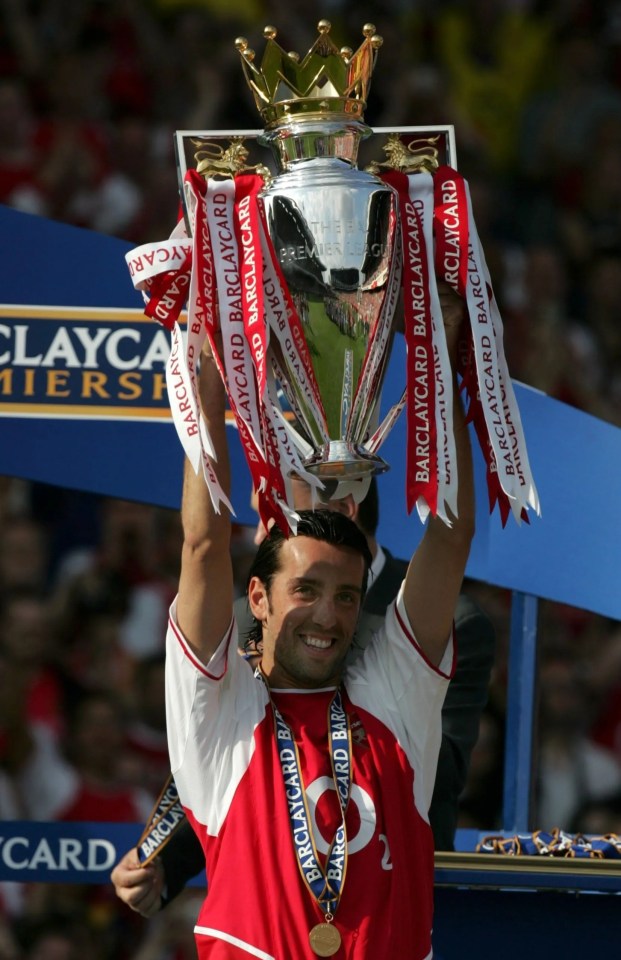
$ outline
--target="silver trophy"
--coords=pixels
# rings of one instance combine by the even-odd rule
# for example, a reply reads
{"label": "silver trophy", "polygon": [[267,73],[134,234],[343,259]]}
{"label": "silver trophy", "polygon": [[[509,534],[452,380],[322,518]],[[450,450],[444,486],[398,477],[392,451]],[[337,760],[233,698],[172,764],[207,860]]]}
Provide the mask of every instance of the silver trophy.
{"label": "silver trophy", "polygon": [[[144,245],[126,255],[134,283],[148,301],[147,312],[173,331],[167,373],[173,418],[188,458],[197,470],[201,463],[215,507],[225,499],[214,469],[211,441],[200,418],[195,364],[206,338],[220,370],[264,520],[295,526],[291,477],[298,476],[331,497],[362,491],[373,475],[388,468],[377,452],[404,407],[407,418],[405,470],[407,510],[417,509],[422,520],[431,513],[449,523],[457,508],[457,469],[452,421],[454,372],[447,346],[438,280],[462,296],[469,320],[461,333],[457,370],[461,395],[485,459],[491,509],[499,501],[503,525],[511,511],[519,522],[529,508],[540,509],[502,342],[503,325],[474,220],[468,184],[457,170],[452,126],[369,128],[362,117],[380,40],[371,24],[363,28],[364,41],[356,52],[332,44],[329,22],[320,20],[316,41],[303,59],[279,46],[274,27],[265,28],[266,48],[259,68],[245,38],[235,42],[265,126],[249,131],[177,131],[176,144],[184,215],[167,241]],[[393,343],[402,316],[406,349],[401,392],[386,412],[379,409]],[[187,302],[184,355],[178,316]]]}
{"label": "silver trophy", "polygon": [[[254,64],[254,55],[243,38],[236,41],[247,79],[266,126],[260,131],[181,131],[176,135],[180,178],[193,162],[204,177],[233,175],[252,169],[263,173],[265,184],[261,195],[271,242],[302,327],[321,401],[320,411],[308,404],[295,369],[277,338],[270,337],[269,356],[286,402],[291,431],[306,469],[324,480],[362,479],[389,467],[375,451],[388,428],[379,422],[382,387],[397,321],[397,305],[401,279],[401,239],[396,194],[377,174],[382,165],[396,169],[431,169],[437,162],[439,133],[417,140],[414,151],[408,143],[422,128],[409,127],[375,133],[362,119],[376,54],[382,42],[371,24],[363,28],[364,42],[355,54],[348,48],[339,50],[329,37],[330,23],[320,20],[316,42],[303,60],[278,46],[275,28],[265,27],[267,43],[260,70]],[[388,161],[358,168],[361,145],[373,139],[376,157],[381,143]],[[442,155],[448,161],[454,150],[451,127],[437,127],[447,137]],[[248,166],[250,149],[265,151],[259,164]]]}
{"label": "silver trophy", "polygon": [[[261,138],[273,148],[280,171],[263,192],[270,236],[290,292],[301,320],[325,414],[325,422],[321,424],[304,403],[293,368],[276,343],[275,358],[284,375],[281,385],[313,450],[305,461],[306,468],[325,478],[355,477],[384,470],[387,464],[364,446],[377,425],[381,386],[394,330],[396,295],[400,278],[398,222],[395,193],[377,177],[356,168],[359,141],[372,132],[360,120],[326,121],[312,116],[280,121]],[[366,369],[368,379],[362,382],[362,371]]]}

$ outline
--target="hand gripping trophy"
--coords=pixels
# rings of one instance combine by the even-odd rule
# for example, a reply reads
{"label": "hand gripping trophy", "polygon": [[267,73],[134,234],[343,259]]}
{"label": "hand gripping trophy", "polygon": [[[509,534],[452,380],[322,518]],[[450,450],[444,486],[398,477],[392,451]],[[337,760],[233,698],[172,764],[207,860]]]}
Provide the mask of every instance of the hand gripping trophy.
{"label": "hand gripping trophy", "polygon": [[[403,408],[407,417],[406,508],[446,519],[456,510],[458,480],[452,438],[452,379],[437,288],[438,279],[448,283],[467,303],[469,321],[459,352],[460,390],[486,462],[490,509],[498,503],[503,525],[512,511],[518,521],[540,506],[528,461],[522,426],[502,346],[502,324],[473,217],[468,185],[455,168],[439,162],[433,139],[409,141],[397,132],[386,139],[384,159],[361,171],[357,165],[360,143],[374,133],[363,118],[372,73],[381,43],[373,25],[365,25],[360,49],[337,48],[330,37],[330,24],[322,19],[314,45],[303,58],[283,50],[272,27],[265,27],[266,46],[260,68],[245,39],[236,41],[245,75],[265,125],[256,141],[270,150],[271,164],[251,164],[244,136],[233,136],[225,147],[203,135],[194,141],[196,167],[185,170],[182,185],[184,215],[167,241],[140,247],[126,255],[134,285],[144,293],[147,314],[172,330],[167,385],[177,432],[196,471],[202,468],[216,509],[226,500],[213,465],[211,443],[199,414],[195,368],[206,336],[216,357],[259,500],[261,519],[295,529],[290,477],[302,477],[316,490],[329,484],[332,497],[352,491],[363,497],[371,475],[388,469],[378,450]],[[396,328],[402,327],[406,344],[406,383],[401,398],[380,417],[382,388]],[[187,304],[185,338],[177,319]]]}

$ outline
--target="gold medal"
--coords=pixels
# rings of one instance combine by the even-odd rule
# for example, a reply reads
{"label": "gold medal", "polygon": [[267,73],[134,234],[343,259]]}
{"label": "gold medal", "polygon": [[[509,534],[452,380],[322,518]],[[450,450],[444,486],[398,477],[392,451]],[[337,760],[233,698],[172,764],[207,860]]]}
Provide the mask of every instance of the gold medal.
{"label": "gold medal", "polygon": [[309,937],[311,948],[317,956],[324,957],[329,957],[334,955],[338,950],[341,944],[341,937],[337,928],[331,923],[324,922],[316,925],[310,930]]}

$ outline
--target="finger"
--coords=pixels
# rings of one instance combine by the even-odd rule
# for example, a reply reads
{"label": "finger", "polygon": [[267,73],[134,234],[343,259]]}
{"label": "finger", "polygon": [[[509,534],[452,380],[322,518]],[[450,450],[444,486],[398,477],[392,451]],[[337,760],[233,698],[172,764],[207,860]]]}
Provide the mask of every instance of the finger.
{"label": "finger", "polygon": [[144,917],[151,917],[158,913],[161,908],[161,897],[159,893],[152,891],[152,895],[145,898],[135,905],[129,905],[138,913]]}
{"label": "finger", "polygon": [[160,894],[156,894],[154,884],[150,878],[138,885],[125,884],[116,888],[116,892],[120,899],[133,909],[141,910],[150,905]]}
{"label": "finger", "polygon": [[128,904],[140,912],[152,906],[155,902],[159,901],[159,894],[151,883],[150,885],[139,888],[134,888],[128,892]]}
{"label": "finger", "polygon": [[158,912],[161,907],[161,885],[155,875],[149,884],[139,888],[135,888],[126,891],[127,896],[126,903],[137,912],[146,917],[151,916]]}
{"label": "finger", "polygon": [[153,885],[154,881],[154,874],[152,870],[148,868],[142,868],[126,872],[123,878],[123,885],[129,888],[133,888]]}
{"label": "finger", "polygon": [[138,860],[126,857],[118,863],[111,874],[111,880],[115,888],[129,888],[139,886],[153,882],[156,871],[153,865],[141,865]]}

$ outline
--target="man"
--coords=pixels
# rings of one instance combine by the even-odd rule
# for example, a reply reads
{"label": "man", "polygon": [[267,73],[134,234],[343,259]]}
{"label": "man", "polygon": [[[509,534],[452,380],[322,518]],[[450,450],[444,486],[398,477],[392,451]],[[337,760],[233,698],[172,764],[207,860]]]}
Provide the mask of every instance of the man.
{"label": "man", "polygon": [[[389,610],[386,625],[354,666],[344,666],[353,638],[370,558],[365,541],[352,523],[327,512],[304,514],[298,535],[285,541],[276,530],[259,550],[248,592],[249,607],[260,625],[263,648],[262,672],[257,680],[241,658],[229,655],[236,642],[235,623],[231,624],[230,518],[213,513],[203,481],[186,469],[182,514],[185,537],[178,599],[171,611],[168,660],[168,721],[172,767],[182,800],[205,849],[210,890],[196,928],[199,956],[313,957],[313,950],[336,950],[339,936],[345,940],[347,956],[378,958],[385,955],[421,958],[429,956],[433,884],[433,845],[427,816],[440,740],[440,710],[452,665],[451,626],[473,531],[473,505],[468,434],[457,402],[455,428],[460,474],[459,517],[451,528],[432,519],[408,570],[397,605]],[[225,462],[224,399],[212,360],[206,356],[201,375],[203,410],[219,454],[219,468]],[[449,345],[454,353],[462,309],[444,312]],[[330,704],[332,761],[337,780],[331,781],[326,716]],[[261,897],[245,897],[243,910],[239,909],[240,890],[261,890]],[[345,762],[339,744],[341,737],[354,744]],[[296,743],[312,729],[317,736],[296,751]],[[328,946],[312,941],[329,938]]]}
{"label": "man", "polygon": [[[465,593],[458,598],[455,616],[455,633],[457,641],[457,664],[442,707],[442,741],[429,817],[436,850],[452,850],[458,814],[458,799],[465,784],[470,755],[478,736],[479,718],[487,699],[489,678],[494,658],[494,631],[490,620]],[[189,881],[205,869],[205,859],[199,840],[186,818],[153,863],[146,866],[140,864],[135,847],[128,851],[112,872],[112,879],[118,896],[133,909],[147,917],[155,914],[177,896]],[[368,494],[357,504],[351,495],[343,499],[326,501],[325,507],[345,512],[364,532],[373,559],[368,586],[350,655],[353,659],[368,643],[374,630],[378,628],[388,605],[397,595],[407,569],[407,562],[393,556],[376,541],[376,532],[379,520],[378,486],[373,479]],[[311,508],[312,504],[310,490],[303,481],[294,481],[294,501],[298,510]],[[248,629],[247,600],[241,597],[235,605],[241,648]],[[259,545],[265,536],[266,530],[259,524],[255,541]]]}
{"label": "man", "polygon": [[[431,521],[418,551],[410,566],[399,603],[399,617],[391,610],[391,629],[396,629],[401,644],[411,631],[407,626],[408,618],[418,644],[407,641],[406,648],[418,671],[434,690],[432,709],[434,728],[429,737],[423,732],[415,731],[414,738],[421,737],[419,756],[425,758],[422,766],[410,771],[418,782],[413,794],[417,801],[409,814],[421,826],[420,850],[416,850],[417,858],[426,862],[427,878],[418,892],[427,906],[421,910],[422,923],[417,933],[423,945],[429,933],[432,874],[429,867],[429,856],[432,849],[429,830],[425,823],[435,767],[435,755],[439,741],[439,708],[446,684],[446,656],[438,672],[450,630],[450,626],[468,552],[473,525],[473,515],[468,438],[461,416],[456,407],[456,435],[460,452],[460,516],[451,529],[436,521]],[[273,627],[271,617],[264,618],[263,640],[264,646],[263,671],[268,686],[297,678],[304,688],[340,679],[343,662],[351,645],[362,588],[364,563],[350,547],[315,542],[313,537],[302,536],[285,542],[280,548],[286,560],[304,571],[318,563],[318,569],[330,573],[319,578],[322,598],[311,603],[331,608],[329,619],[335,619],[336,635],[329,638],[319,635],[327,629],[325,624],[312,627],[319,636],[302,639],[294,626],[288,626],[297,606],[281,585],[282,573],[278,565],[275,581],[281,590],[282,614]],[[182,513],[186,538],[177,611],[178,621],[171,633],[177,638],[171,644],[172,648],[181,647],[184,651],[182,672],[192,661],[201,679],[209,674],[203,668],[218,645],[218,639],[228,631],[232,598],[228,547],[229,519],[213,514],[202,481],[187,472]],[[223,404],[219,382],[210,360],[206,357],[202,377],[204,412],[213,435],[217,425],[220,433],[218,446],[224,451]],[[223,690],[241,680],[241,684],[251,683],[252,698],[259,701],[267,696],[260,681],[254,681],[248,667],[236,658],[228,658],[224,682],[206,681]],[[272,601],[270,590],[259,576],[254,576],[250,582],[249,601],[254,614],[268,612]],[[217,770],[214,756],[209,754],[208,737],[193,738],[197,770],[200,752],[206,750],[203,759],[209,763],[209,781]],[[393,871],[387,834],[374,832],[374,850],[377,855],[381,846],[385,874]],[[297,903],[308,922],[316,916],[319,907],[308,891],[298,891]],[[335,598],[332,586],[344,563],[352,582]],[[179,718],[174,700],[170,703],[171,753],[175,758],[178,746],[174,737]],[[280,653],[297,646],[300,661],[293,672],[285,657],[285,668],[280,662]],[[207,823],[208,834],[198,824],[206,811],[191,810],[191,818],[205,838],[204,845],[209,848],[213,828]],[[218,956],[222,941],[208,933],[198,946],[208,945],[208,956]],[[287,925],[279,925],[270,932],[259,923],[258,937],[267,937],[272,947]],[[212,892],[222,881],[223,889],[221,900],[226,898],[229,884],[216,874],[215,865],[208,868]],[[185,772],[181,770],[182,784],[180,788],[185,805],[192,807],[192,777],[185,783]],[[447,325],[450,342],[454,345],[461,311],[459,317]],[[258,706],[261,729],[267,725],[266,701]],[[378,642],[369,648],[381,665],[384,649]],[[404,885],[403,896],[410,882],[408,871],[401,860],[400,871]],[[345,675],[345,695],[349,697],[348,684],[356,669],[350,668]],[[207,899],[207,918],[218,895],[217,891]],[[399,806],[396,796],[382,813],[390,818],[392,805]],[[407,936],[413,936],[409,924],[395,923],[395,928],[410,930]],[[351,794],[356,787],[356,758],[354,750],[354,774]],[[400,950],[412,950],[413,943],[397,944]],[[410,690],[401,700],[406,703],[415,698]],[[305,932],[300,949],[309,951]],[[150,912],[149,905],[141,904],[140,912]],[[373,655],[364,653],[362,660],[373,661]],[[353,910],[350,896],[350,906],[340,912],[347,919],[347,909]],[[425,703],[425,684],[419,702]],[[291,855],[291,836],[285,842]],[[348,605],[346,615],[341,616],[344,602]],[[392,708],[400,714],[402,703]],[[405,726],[402,731],[405,740],[409,734]],[[255,742],[251,727],[249,743]],[[360,812],[359,804],[353,803],[351,807]],[[300,882],[299,872],[295,871],[296,883]],[[369,908],[367,921],[375,912]],[[396,625],[399,618],[406,630]],[[342,903],[347,903],[347,886]],[[219,458],[220,466],[225,458],[224,453]],[[361,723],[363,740],[367,736]],[[386,940],[383,924],[382,943]],[[356,848],[355,839],[348,847]],[[393,750],[399,746],[398,737]]]}

